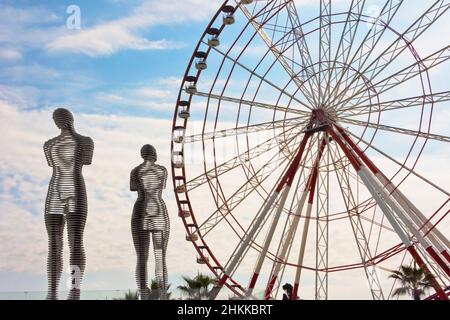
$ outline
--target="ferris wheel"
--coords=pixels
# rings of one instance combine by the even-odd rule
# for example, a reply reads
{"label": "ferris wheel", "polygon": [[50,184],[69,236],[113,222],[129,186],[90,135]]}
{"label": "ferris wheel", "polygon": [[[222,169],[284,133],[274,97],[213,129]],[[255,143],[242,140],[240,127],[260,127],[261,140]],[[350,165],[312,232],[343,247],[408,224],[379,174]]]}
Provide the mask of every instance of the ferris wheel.
{"label": "ferris wheel", "polygon": [[172,174],[179,215],[186,229],[186,241],[192,242],[197,252],[197,262],[207,266],[218,279],[210,299],[223,296],[253,299],[278,299],[286,283],[292,286],[291,299],[329,299],[350,289],[374,299],[391,299],[394,285],[387,275],[402,265],[415,263],[433,276],[430,299],[448,299],[450,280],[450,221],[446,217],[450,209],[450,195],[445,184],[450,173],[447,167],[432,160],[449,155],[448,112],[443,108],[450,98],[445,70],[450,54],[449,38],[438,34],[450,6],[449,1],[409,1],[405,0],[349,1],[236,0],[223,3],[201,36],[187,67],[179,93],[173,119],[172,154]]}

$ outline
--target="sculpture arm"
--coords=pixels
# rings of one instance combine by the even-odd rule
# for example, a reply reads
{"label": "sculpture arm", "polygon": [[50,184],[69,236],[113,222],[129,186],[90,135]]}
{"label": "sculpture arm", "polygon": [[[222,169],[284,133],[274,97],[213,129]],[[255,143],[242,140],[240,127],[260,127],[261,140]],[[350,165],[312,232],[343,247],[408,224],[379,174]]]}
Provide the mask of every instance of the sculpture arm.
{"label": "sculpture arm", "polygon": [[94,147],[94,143],[92,139],[88,137],[86,137],[83,142],[83,147],[82,145],[83,151],[83,157],[82,161],[84,165],[90,165],[92,162]]}
{"label": "sculpture arm", "polygon": [[136,169],[134,169],[131,171],[130,178],[130,191],[138,191],[138,182],[136,173]]}
{"label": "sculpture arm", "polygon": [[52,167],[53,166],[51,161],[50,154],[50,150],[49,141],[47,141],[44,145],[43,147],[45,156],[47,161],[48,166]]}
{"label": "sculpture arm", "polygon": [[164,166],[163,169],[163,189],[166,189],[167,180],[168,174],[167,170]]}

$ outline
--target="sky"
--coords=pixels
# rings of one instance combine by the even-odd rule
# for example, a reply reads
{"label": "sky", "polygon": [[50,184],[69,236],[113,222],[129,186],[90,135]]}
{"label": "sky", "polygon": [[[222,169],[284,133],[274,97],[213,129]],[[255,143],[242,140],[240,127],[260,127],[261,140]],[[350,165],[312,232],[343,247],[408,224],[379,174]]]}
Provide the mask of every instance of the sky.
{"label": "sky", "polygon": [[[44,142],[59,133],[50,116],[56,107],[68,107],[74,114],[77,131],[95,140],[94,164],[83,169],[88,191],[89,212],[86,230],[87,269],[83,285],[86,290],[110,290],[134,288],[134,271],[135,255],[131,239],[130,220],[135,195],[127,190],[130,170],[141,162],[139,151],[142,145],[151,143],[158,149],[160,164],[170,167],[170,148],[172,119],[180,84],[193,51],[203,31],[223,1],[219,0],[178,0],[164,1],[146,0],[50,1],[0,0],[0,143],[2,150],[0,161],[0,292],[23,291],[46,291],[46,260],[47,240],[43,217],[44,203],[51,171],[46,164],[42,148]],[[169,208],[172,228],[168,253],[169,280],[174,287],[180,283],[181,275],[195,275],[197,271],[208,273],[209,269],[195,262],[196,253],[192,245],[185,240],[184,228],[178,217],[171,181],[163,194]],[[428,145],[417,169],[448,191],[450,173],[445,167],[449,160],[449,148],[433,142]],[[449,19],[442,19],[427,35],[418,39],[416,45],[420,55],[425,56],[447,45],[450,26]],[[367,287],[347,286],[351,273],[333,282],[335,298],[367,298]],[[395,20],[398,29],[402,30],[433,1],[409,1],[408,14],[404,8]],[[432,127],[434,133],[449,135],[447,118],[450,114],[444,102],[437,108]],[[374,140],[397,159],[402,159],[401,137],[397,144],[381,134]],[[448,63],[431,73],[434,87],[442,91],[448,89]],[[442,195],[419,194],[413,182],[404,188],[423,206],[430,201],[442,201]],[[318,1],[300,0],[295,2],[304,18],[317,16]],[[384,98],[416,96],[417,82],[403,84],[395,93],[387,93]],[[251,63],[267,49],[259,38],[242,60]],[[387,125],[398,120],[405,127],[417,120],[417,114],[406,114],[385,119]],[[230,95],[239,93],[244,76],[237,73],[230,86]],[[215,247],[228,246],[226,229],[217,236]],[[384,1],[368,1],[365,12],[370,16]],[[192,132],[202,125],[201,106],[194,115]],[[235,120],[233,113],[221,113],[224,127]],[[284,83],[279,67],[271,74],[273,82]],[[348,7],[349,1],[332,1],[336,11]],[[261,101],[275,101],[268,89],[259,95]],[[233,28],[233,35],[237,33],[245,18],[241,14]],[[204,88],[209,88],[214,72],[205,74]],[[336,228],[336,239],[344,241],[344,229]],[[381,156],[373,154],[391,172],[395,171]],[[411,62],[406,58],[400,57],[396,69]],[[224,160],[229,158],[229,145],[224,144],[220,147],[225,151]],[[215,204],[208,198],[209,203],[199,203],[199,208],[209,208]],[[306,276],[305,287],[313,287],[313,277]],[[202,162],[193,163],[194,170],[201,170]],[[223,45],[231,43],[232,37],[222,39]],[[262,113],[252,121],[261,121],[266,115]],[[228,187],[233,188],[231,175]],[[244,269],[251,272],[253,264]],[[387,35],[381,45],[390,40]],[[448,222],[444,227],[448,236]]]}

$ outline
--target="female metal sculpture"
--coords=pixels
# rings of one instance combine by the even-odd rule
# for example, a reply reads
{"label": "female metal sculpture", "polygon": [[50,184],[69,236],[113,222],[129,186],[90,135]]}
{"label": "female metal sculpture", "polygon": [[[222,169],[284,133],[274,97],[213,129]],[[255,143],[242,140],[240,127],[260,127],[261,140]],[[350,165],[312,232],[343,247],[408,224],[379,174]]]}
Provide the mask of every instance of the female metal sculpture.
{"label": "female metal sculpture", "polygon": [[144,160],[142,164],[132,170],[130,178],[130,191],[138,191],[138,197],[133,210],[131,225],[133,240],[137,256],[136,275],[136,280],[142,301],[149,299],[149,293],[147,271],[147,264],[150,242],[150,234],[152,235],[155,258],[155,276],[159,292],[159,299],[163,300],[167,298],[166,292],[167,288],[167,279],[166,252],[170,229],[167,209],[162,197],[162,190],[166,187],[167,175],[167,171],[165,167],[155,164],[157,157],[156,149],[150,145],[144,145],[141,150],[141,155]]}
{"label": "female metal sculpture", "polygon": [[67,109],[59,108],[54,111],[53,118],[56,125],[61,131],[60,135],[44,143],[44,150],[48,165],[53,168],[53,174],[50,182],[45,205],[45,222],[48,235],[48,257],[47,261],[48,287],[47,299],[57,300],[57,288],[61,277],[63,262],[62,255],[64,226],[67,221],[70,255],[71,286],[68,299],[75,300],[80,299],[80,286],[85,266],[85,256],[83,244],[83,235],[87,213],[87,200],[85,184],[82,174],[82,166],[91,164],[94,146],[91,138],[82,136],[75,132],[73,115]]}

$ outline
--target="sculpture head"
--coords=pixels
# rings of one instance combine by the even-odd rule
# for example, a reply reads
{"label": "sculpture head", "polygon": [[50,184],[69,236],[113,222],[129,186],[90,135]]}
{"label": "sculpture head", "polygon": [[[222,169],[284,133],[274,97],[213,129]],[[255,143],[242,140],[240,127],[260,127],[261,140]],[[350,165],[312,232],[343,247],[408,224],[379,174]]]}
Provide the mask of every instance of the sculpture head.
{"label": "sculpture head", "polygon": [[156,162],[157,160],[157,154],[156,150],[152,145],[146,144],[141,149],[141,155],[144,160],[147,160],[151,162]]}
{"label": "sculpture head", "polygon": [[64,108],[57,108],[53,113],[53,119],[57,127],[62,130],[65,129],[70,129],[73,127],[74,119],[72,113],[68,110]]}

